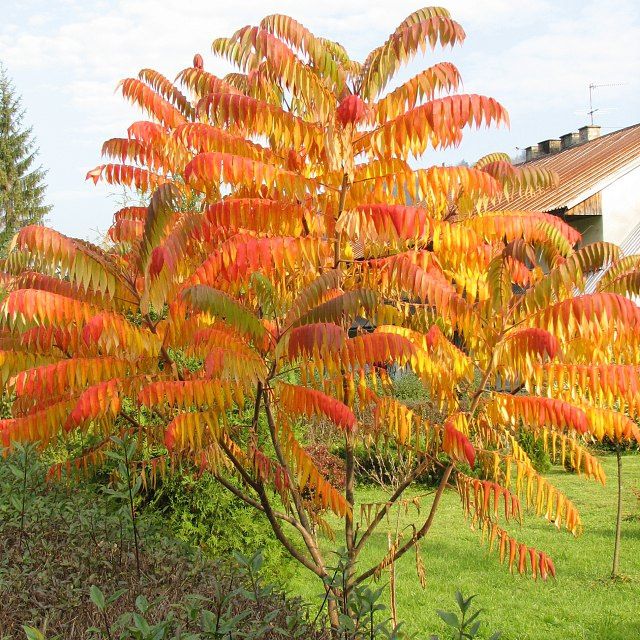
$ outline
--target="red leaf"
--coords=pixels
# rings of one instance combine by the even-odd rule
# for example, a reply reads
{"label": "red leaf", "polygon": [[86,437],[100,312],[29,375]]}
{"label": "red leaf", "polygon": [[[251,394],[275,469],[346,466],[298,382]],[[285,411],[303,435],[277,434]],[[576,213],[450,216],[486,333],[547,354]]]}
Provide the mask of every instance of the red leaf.
{"label": "red leaf", "polygon": [[86,323],[82,331],[82,336],[83,340],[87,346],[97,343],[104,329],[104,323],[102,315],[96,315],[87,323]]}
{"label": "red leaf", "polygon": [[344,98],[339,105],[336,111],[336,119],[343,127],[349,124],[358,124],[364,120],[365,120],[369,112],[369,108],[361,98],[357,95],[352,94]]}
{"label": "red leaf", "polygon": [[450,419],[445,424],[444,428],[443,449],[445,452],[454,457],[467,459],[466,460],[471,468],[475,463],[475,450],[473,446],[466,436],[456,428]]}
{"label": "red leaf", "polygon": [[167,252],[165,247],[160,246],[153,249],[151,256],[149,269],[149,273],[152,278],[154,278],[158,276],[166,262],[168,257]]}

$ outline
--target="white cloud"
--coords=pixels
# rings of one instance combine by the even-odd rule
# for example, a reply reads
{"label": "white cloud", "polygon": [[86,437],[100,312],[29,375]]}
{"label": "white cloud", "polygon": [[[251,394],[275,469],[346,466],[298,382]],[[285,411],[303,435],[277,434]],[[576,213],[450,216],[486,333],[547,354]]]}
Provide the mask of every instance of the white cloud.
{"label": "white cloud", "polygon": [[[99,190],[78,183],[87,169],[99,162],[98,151],[103,139],[123,134],[129,121],[140,117],[113,92],[119,80],[149,66],[171,77],[201,52],[209,69],[220,68],[210,52],[211,39],[258,20],[264,13],[283,12],[294,16],[317,33],[342,42],[354,57],[363,58],[367,51],[380,43],[401,19],[417,7],[414,1],[328,0],[321,2],[286,0],[223,2],[219,0],[116,0],[87,3],[76,0],[30,0],[11,9],[0,27],[0,57],[15,78],[41,146],[43,165],[50,168],[50,199],[57,205],[50,218],[66,232],[82,234],[91,227],[108,225],[112,205]],[[605,124],[630,125],[640,110],[640,96],[636,78],[640,57],[640,18],[635,3],[625,0],[603,4],[595,0],[566,2],[495,0],[452,0],[446,4],[468,33],[467,43],[462,48],[437,54],[438,59],[453,59],[461,69],[467,90],[496,96],[511,110],[512,133],[472,134],[463,148],[447,156],[454,161],[489,151],[488,143],[507,145],[506,150],[561,133],[584,122],[585,116],[573,112],[586,108],[588,82],[627,82],[627,86],[599,92],[597,98],[620,108],[602,116]],[[90,216],[76,207],[81,202],[93,208]],[[81,192],[82,198],[69,196]]]}

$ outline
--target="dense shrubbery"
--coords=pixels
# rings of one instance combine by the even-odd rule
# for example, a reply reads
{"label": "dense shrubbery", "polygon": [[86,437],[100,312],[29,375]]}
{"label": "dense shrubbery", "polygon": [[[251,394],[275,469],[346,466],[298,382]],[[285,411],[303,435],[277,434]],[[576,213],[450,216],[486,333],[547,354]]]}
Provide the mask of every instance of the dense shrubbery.
{"label": "dense shrubbery", "polygon": [[[216,635],[197,635],[206,628],[206,621],[194,617],[194,611],[219,609],[228,628],[238,614],[236,629],[247,635],[232,635],[227,637],[280,638],[298,637],[323,638],[322,631],[306,623],[307,612],[298,599],[287,599],[279,588],[261,582],[257,603],[254,589],[259,567],[232,563],[231,548],[248,551],[261,545],[279,557],[261,532],[261,525],[251,521],[229,501],[213,503],[221,507],[216,516],[204,503],[216,497],[205,478],[186,491],[186,479],[165,484],[165,495],[175,510],[165,509],[165,515],[186,542],[204,541],[203,548],[209,552],[216,531],[218,550],[224,546],[227,563],[213,562],[189,544],[183,544],[169,535],[158,511],[147,507],[139,512],[136,519],[140,540],[141,575],[138,579],[131,523],[118,503],[107,499],[95,484],[87,483],[80,487],[45,482],[45,465],[29,446],[0,461],[0,611],[0,639],[5,640],[23,638],[22,624],[44,631],[47,638],[82,639],[103,636],[105,620],[96,616],[95,606],[89,601],[89,589],[93,584],[108,596],[119,595],[107,610],[108,621],[122,638],[212,638]],[[128,628],[136,625],[136,598],[153,603],[141,614],[148,624],[162,626],[164,635],[136,634]],[[196,505],[190,528],[178,526],[191,495]],[[101,630],[92,636],[87,630],[101,620]],[[178,629],[194,631],[195,635],[174,636]],[[208,525],[214,533],[207,538],[202,533]]]}
{"label": "dense shrubbery", "polygon": [[429,394],[423,382],[411,370],[397,373],[393,380],[393,396],[413,408],[417,406],[423,406],[427,404],[429,400]]}
{"label": "dense shrubbery", "polygon": [[[140,573],[138,577],[133,531],[122,480],[114,480],[120,461],[116,458],[102,470],[101,477],[112,476],[111,486],[102,488],[96,481],[70,485],[45,480],[47,464],[32,446],[19,447],[0,463],[0,590],[3,598],[0,610],[0,640],[106,640],[198,640],[208,638],[242,639],[299,638],[322,640],[330,638],[324,626],[327,602],[315,602],[311,611],[297,598],[290,597],[272,580],[277,566],[278,585],[287,575],[285,558],[258,517],[224,493],[211,476],[167,476],[155,491],[147,495],[134,490],[136,522],[140,548]],[[340,637],[348,640],[403,638],[400,628],[394,629],[380,600],[382,590],[362,585],[351,591],[349,606],[354,615],[341,621]],[[340,584],[346,564],[339,553],[330,579]],[[250,558],[238,551],[253,553]]]}
{"label": "dense shrubbery", "polygon": [[544,448],[544,444],[542,438],[537,438],[531,433],[524,432],[519,435],[519,443],[524,452],[528,455],[534,469],[540,473],[545,473],[549,471],[551,467],[551,461],[549,453]]}
{"label": "dense shrubbery", "polygon": [[[386,488],[396,488],[408,474],[414,470],[419,460],[410,450],[397,445],[394,440],[381,438],[377,442],[359,443],[354,448],[356,476],[359,483],[371,484]],[[433,403],[425,386],[418,376],[410,370],[404,369],[395,372],[392,378],[393,383],[392,390],[393,397],[427,420],[437,420],[442,419]],[[431,486],[438,484],[446,467],[446,459],[443,455],[439,460],[430,465],[421,473],[416,476],[415,482]],[[343,442],[337,440],[332,451],[339,457],[344,460],[346,454]],[[373,416],[365,416],[364,421],[373,422]]]}
{"label": "dense shrubbery", "polygon": [[208,558],[228,558],[235,552],[250,556],[260,548],[264,552],[266,576],[280,582],[286,580],[291,560],[282,547],[274,538],[264,516],[235,498],[211,474],[205,473],[199,476],[189,475],[168,476],[151,495],[145,511],[156,511],[169,526],[179,540],[198,547]]}

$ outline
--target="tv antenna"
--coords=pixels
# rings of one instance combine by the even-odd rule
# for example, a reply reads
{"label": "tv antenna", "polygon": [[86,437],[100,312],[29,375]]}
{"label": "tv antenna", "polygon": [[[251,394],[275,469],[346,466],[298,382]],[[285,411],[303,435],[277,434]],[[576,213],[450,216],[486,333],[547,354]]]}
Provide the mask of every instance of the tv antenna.
{"label": "tv antenna", "polygon": [[589,111],[586,112],[590,117],[590,123],[593,127],[594,123],[594,113],[602,110],[598,108],[593,109],[593,91],[598,88],[608,87],[621,86],[625,85],[627,83],[613,83],[601,84],[589,83]]}

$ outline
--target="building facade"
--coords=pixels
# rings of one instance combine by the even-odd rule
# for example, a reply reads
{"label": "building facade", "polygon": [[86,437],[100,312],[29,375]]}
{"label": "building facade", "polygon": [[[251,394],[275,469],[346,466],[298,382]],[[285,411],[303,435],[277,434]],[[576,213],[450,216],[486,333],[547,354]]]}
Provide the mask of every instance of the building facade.
{"label": "building facade", "polygon": [[587,126],[556,139],[546,140],[526,148],[525,164],[555,171],[559,177],[559,185],[555,188],[531,195],[523,195],[511,200],[508,205],[510,209],[534,210],[547,212],[560,216],[583,234],[583,243],[602,240],[622,245],[640,223],[640,123],[605,135],[600,135],[600,126]]}

